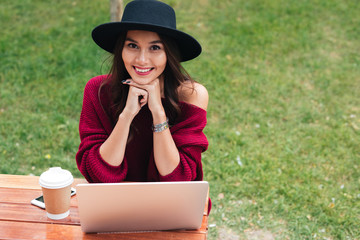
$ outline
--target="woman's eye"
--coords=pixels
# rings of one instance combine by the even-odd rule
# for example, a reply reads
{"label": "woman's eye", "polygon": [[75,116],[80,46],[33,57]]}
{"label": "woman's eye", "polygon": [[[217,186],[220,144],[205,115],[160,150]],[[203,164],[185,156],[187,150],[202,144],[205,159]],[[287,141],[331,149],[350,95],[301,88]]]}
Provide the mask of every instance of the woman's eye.
{"label": "woman's eye", "polygon": [[128,47],[133,48],[137,48],[137,45],[133,43],[129,43],[128,46]]}
{"label": "woman's eye", "polygon": [[152,50],[160,50],[161,48],[161,47],[157,45],[154,45],[149,48]]}

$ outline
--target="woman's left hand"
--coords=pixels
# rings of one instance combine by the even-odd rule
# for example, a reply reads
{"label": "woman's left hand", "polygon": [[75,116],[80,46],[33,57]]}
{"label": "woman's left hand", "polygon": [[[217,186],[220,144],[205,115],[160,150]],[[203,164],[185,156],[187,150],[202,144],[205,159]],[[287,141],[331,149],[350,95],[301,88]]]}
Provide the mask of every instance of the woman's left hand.
{"label": "woman's left hand", "polygon": [[123,83],[137,88],[142,89],[148,92],[148,96],[147,103],[149,108],[153,115],[156,114],[162,114],[164,113],[164,109],[161,100],[161,91],[160,82],[159,78],[156,78],[148,84],[144,85],[138,84],[136,83],[131,79]]}

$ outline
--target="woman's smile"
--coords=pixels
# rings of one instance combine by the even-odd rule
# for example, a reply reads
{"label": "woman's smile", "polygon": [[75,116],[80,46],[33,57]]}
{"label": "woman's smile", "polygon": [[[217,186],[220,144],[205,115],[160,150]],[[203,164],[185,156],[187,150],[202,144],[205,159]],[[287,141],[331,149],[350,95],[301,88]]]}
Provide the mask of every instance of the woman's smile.
{"label": "woman's smile", "polygon": [[144,68],[135,66],[132,68],[134,68],[136,73],[143,76],[146,75],[150,74],[153,69],[154,69],[153,67],[149,68]]}

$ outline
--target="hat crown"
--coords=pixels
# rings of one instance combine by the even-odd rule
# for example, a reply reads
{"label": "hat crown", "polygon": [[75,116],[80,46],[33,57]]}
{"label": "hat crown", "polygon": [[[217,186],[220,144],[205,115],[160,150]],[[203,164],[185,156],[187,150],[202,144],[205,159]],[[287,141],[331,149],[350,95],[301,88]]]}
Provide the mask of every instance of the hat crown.
{"label": "hat crown", "polygon": [[137,23],[149,25],[154,25],[169,28],[176,29],[176,17],[175,12],[173,8],[162,2],[154,0],[136,0],[127,4],[124,10],[123,15],[121,22],[126,23]]}

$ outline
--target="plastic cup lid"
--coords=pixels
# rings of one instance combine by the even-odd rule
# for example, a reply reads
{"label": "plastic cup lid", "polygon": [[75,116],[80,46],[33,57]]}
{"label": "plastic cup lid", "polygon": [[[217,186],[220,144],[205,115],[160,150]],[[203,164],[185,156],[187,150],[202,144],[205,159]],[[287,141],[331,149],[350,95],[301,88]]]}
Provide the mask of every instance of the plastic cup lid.
{"label": "plastic cup lid", "polygon": [[73,177],[71,173],[67,170],[65,170],[60,167],[51,167],[53,168],[49,168],[46,172],[44,172],[40,175],[39,182],[40,186],[44,187],[45,188],[54,189],[66,187],[73,183]]}

